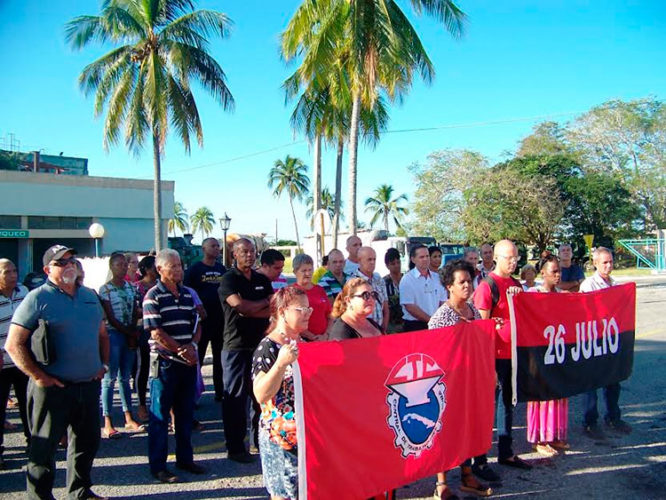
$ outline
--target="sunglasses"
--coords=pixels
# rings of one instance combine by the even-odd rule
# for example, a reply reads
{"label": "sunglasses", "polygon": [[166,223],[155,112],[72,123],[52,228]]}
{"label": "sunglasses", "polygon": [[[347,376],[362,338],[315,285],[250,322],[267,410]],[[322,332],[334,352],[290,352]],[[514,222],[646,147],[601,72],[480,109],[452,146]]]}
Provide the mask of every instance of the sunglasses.
{"label": "sunglasses", "polygon": [[69,264],[75,264],[77,260],[75,257],[71,257],[67,258],[63,258],[56,260],[52,261],[50,265],[53,265],[57,267],[65,267]]}
{"label": "sunglasses", "polygon": [[374,299],[375,301],[379,300],[379,294],[375,291],[370,292],[366,291],[365,291],[360,294],[354,295],[352,296],[355,297],[362,298],[362,300],[366,301],[370,300],[370,298]]}

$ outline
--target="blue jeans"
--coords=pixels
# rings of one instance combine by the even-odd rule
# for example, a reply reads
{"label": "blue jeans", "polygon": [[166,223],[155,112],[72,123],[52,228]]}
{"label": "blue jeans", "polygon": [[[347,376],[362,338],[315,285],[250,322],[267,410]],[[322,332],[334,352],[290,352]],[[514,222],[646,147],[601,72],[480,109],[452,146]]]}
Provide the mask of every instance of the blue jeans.
{"label": "blue jeans", "polygon": [[102,391],[101,393],[103,416],[107,417],[111,415],[111,409],[113,405],[113,392],[116,379],[119,374],[120,380],[119,391],[123,412],[131,411],[131,397],[130,380],[132,373],[133,364],[136,357],[136,350],[130,350],[127,343],[127,337],[122,333],[109,327],[108,331],[110,344],[109,363],[109,370],[104,376],[102,382]]}
{"label": "blue jeans", "polygon": [[151,473],[155,474],[166,469],[166,463],[168,452],[168,424],[170,416],[170,408],[174,410],[174,423],[176,446],[176,463],[180,465],[190,465],[193,461],[193,451],[191,443],[192,426],[194,414],[195,392],[197,372],[197,366],[189,366],[174,361],[159,359],[159,368],[158,377],[150,378],[150,393],[151,399],[149,429],[149,461]]}
{"label": "blue jeans", "polygon": [[[621,414],[619,406],[620,384],[616,383],[603,388],[603,392],[607,411],[605,417],[606,422],[612,421],[613,422],[620,420]],[[590,426],[596,424],[599,416],[597,408],[597,389],[584,394],[584,408],[585,410],[583,422],[583,426]]]}
{"label": "blue jeans", "polygon": [[247,417],[248,399],[251,403],[251,423],[250,444],[258,447],[258,424],[261,410],[254,396],[251,377],[252,351],[248,350],[240,351],[232,351],[222,350],[223,383],[224,389],[222,405],[223,422],[227,449],[230,454],[237,454],[246,451],[244,441],[247,431]]}

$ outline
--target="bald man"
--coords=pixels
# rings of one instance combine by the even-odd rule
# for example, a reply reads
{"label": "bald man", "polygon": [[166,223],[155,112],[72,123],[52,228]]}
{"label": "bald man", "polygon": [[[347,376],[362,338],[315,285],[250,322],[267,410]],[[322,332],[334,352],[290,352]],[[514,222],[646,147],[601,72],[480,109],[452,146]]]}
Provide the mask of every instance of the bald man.
{"label": "bald man", "polygon": [[375,301],[375,307],[373,313],[370,317],[378,324],[381,325],[383,333],[387,331],[389,316],[389,310],[388,299],[386,289],[384,282],[379,273],[374,272],[376,264],[376,252],[370,247],[359,247],[358,254],[359,268],[352,276],[361,278],[365,280],[371,285],[373,290],[379,295],[379,299]]}
{"label": "bald man", "polygon": [[[474,303],[483,319],[500,318],[504,320],[503,326],[497,331],[496,344],[496,359],[495,364],[499,388],[496,394],[498,441],[498,463],[521,469],[531,469],[531,465],[515,455],[512,449],[512,431],[513,415],[511,373],[511,334],[509,317],[509,306],[507,294],[517,294],[523,291],[521,283],[511,276],[516,268],[519,258],[518,249],[511,240],[502,240],[494,246],[494,255],[495,267],[479,285],[474,294]],[[478,466],[482,469],[487,469],[488,465],[482,466],[485,459],[478,456],[473,468]],[[480,477],[490,481],[494,480],[487,477],[477,472]]]}
{"label": "bald man", "polygon": [[348,237],[346,241],[346,249],[348,254],[348,258],[345,262],[344,272],[349,275],[354,274],[359,267],[358,252],[362,245],[362,240],[357,236],[353,235]]}
{"label": "bald man", "polygon": [[[580,286],[580,292],[589,292],[608,288],[617,284],[611,276],[613,268],[613,256],[611,251],[604,247],[597,247],[593,253],[593,263],[596,270],[593,276],[585,279]],[[603,390],[607,410],[604,420],[609,429],[626,434],[631,433],[631,426],[621,419],[621,412],[619,406],[619,399],[621,387],[619,383],[608,385]],[[598,418],[597,401],[597,389],[584,394],[584,406],[585,410],[583,422],[584,433],[594,439],[604,439],[604,433],[597,423]]]}

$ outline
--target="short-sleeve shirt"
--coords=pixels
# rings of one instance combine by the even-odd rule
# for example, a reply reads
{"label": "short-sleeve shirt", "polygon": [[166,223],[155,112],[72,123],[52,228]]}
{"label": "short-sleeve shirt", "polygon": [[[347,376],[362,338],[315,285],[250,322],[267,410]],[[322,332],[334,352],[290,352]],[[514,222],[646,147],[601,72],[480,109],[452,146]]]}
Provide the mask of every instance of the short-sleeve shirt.
{"label": "short-sleeve shirt", "polygon": [[383,278],[385,284],[387,297],[389,305],[389,323],[396,325],[401,325],[403,322],[403,316],[402,307],[400,304],[400,296],[399,285],[395,285],[390,274],[386,274]]}
{"label": "short-sleeve shirt", "polygon": [[613,278],[609,276],[610,283],[606,282],[599,274],[597,270],[591,277],[585,279],[581,284],[580,288],[580,292],[589,292],[603,289],[608,288],[617,284],[617,283]]}
{"label": "short-sleeve shirt", "polygon": [[496,359],[511,359],[511,346],[510,342],[511,336],[509,308],[507,296],[506,292],[509,287],[516,286],[522,286],[513,277],[504,278],[499,276],[492,271],[489,276],[491,276],[497,285],[499,293],[499,300],[493,309],[492,304],[492,291],[489,284],[485,281],[482,281],[474,293],[474,304],[478,310],[490,310],[490,316],[505,319],[504,325],[497,331],[496,346]]}
{"label": "short-sleeve shirt", "polygon": [[54,348],[56,359],[52,364],[39,367],[47,374],[65,382],[76,383],[91,380],[102,369],[102,361],[100,356],[99,333],[104,313],[97,294],[92,290],[83,286],[76,288],[73,297],[48,280],[45,284],[31,291],[19,305],[12,318],[12,323],[22,327],[32,332],[38,327],[40,318],[48,323],[48,337]]}
{"label": "short-sleeve shirt", "polygon": [[[136,287],[127,281],[123,281],[123,286],[116,286],[111,280],[100,287],[99,291],[99,295],[102,300],[110,303],[115,319],[124,326],[129,326],[132,322],[133,315],[134,311],[137,306],[138,295]],[[109,321],[107,320],[107,327],[113,328]]]}
{"label": "short-sleeve shirt", "polygon": [[18,284],[14,289],[10,297],[0,294],[0,352],[3,357],[3,369],[14,366],[12,359],[4,349],[12,316],[20,303],[24,299],[28,293],[28,289],[24,285]]}
{"label": "short-sleeve shirt", "polygon": [[343,269],[343,272],[348,275],[353,275],[359,268],[360,264],[356,262],[354,262],[348,259],[345,260],[345,265]]}
{"label": "short-sleeve shirt", "polygon": [[[157,284],[146,293],[143,303],[143,316],[144,330],[151,331],[161,327],[167,334],[181,345],[190,343],[194,333],[197,313],[191,293],[183,286],[178,286],[178,297],[171,292],[159,279]],[[149,343],[152,350],[158,350],[157,344],[151,339]]]}
{"label": "short-sleeve shirt", "polygon": [[358,269],[353,275],[353,277],[358,277],[363,279],[369,283],[374,291],[379,295],[379,300],[375,300],[375,306],[372,314],[370,317],[378,324],[383,324],[383,304],[388,301],[388,299],[385,284],[379,273],[374,272],[370,278]]}
{"label": "short-sleeve shirt", "polygon": [[328,320],[332,309],[332,306],[323,288],[317,284],[307,290],[295,283],[294,286],[304,291],[308,297],[309,305],[313,310],[308,323],[308,331],[316,335],[325,335],[328,324]]}
{"label": "short-sleeve shirt", "polygon": [[417,322],[417,318],[411,315],[404,306],[406,304],[414,304],[430,316],[438,309],[441,303],[447,300],[448,294],[442,284],[438,273],[435,273],[429,270],[427,275],[422,275],[418,269],[414,268],[402,277],[399,288],[400,292],[400,302],[403,307],[403,319]]}
{"label": "short-sleeve shirt", "polygon": [[222,309],[218,295],[218,289],[223,277],[227,270],[221,263],[215,262],[213,266],[209,266],[202,261],[198,261],[189,268],[184,281],[184,284],[196,291],[202,302],[208,316],[212,318],[222,318]]}
{"label": "short-sleeve shirt", "polygon": [[585,279],[584,271],[577,265],[572,263],[569,267],[560,267],[561,275],[561,281],[566,282],[581,281]]}
{"label": "short-sleeve shirt", "polygon": [[[290,365],[285,370],[281,384],[275,396],[265,403],[261,404],[260,429],[271,434],[271,441],[276,442],[275,433],[290,433],[289,424],[291,422],[295,433],[295,420],[294,413],[295,401],[292,366]],[[266,336],[260,342],[253,354],[252,365],[252,376],[253,380],[260,372],[268,373],[276,361],[281,345]],[[287,436],[293,443],[290,449],[296,449],[295,435]],[[287,420],[287,426],[278,424]],[[279,444],[284,444],[286,440],[280,440]]]}
{"label": "short-sleeve shirt", "polygon": [[318,283],[325,291],[327,296],[331,299],[335,299],[341,291],[349,277],[346,273],[343,272],[342,282],[338,281],[338,280],[330,271],[326,271],[319,280]]}
{"label": "short-sleeve shirt", "polygon": [[[462,320],[461,316],[446,302],[439,307],[439,308],[431,317],[428,323],[428,328],[431,329],[441,328],[455,325]],[[481,318],[479,311],[473,304],[467,303],[466,304],[471,310],[474,320],[480,320]]]}
{"label": "short-sleeve shirt", "polygon": [[223,349],[231,351],[242,350],[249,350],[254,351],[264,336],[269,323],[268,318],[256,318],[243,316],[234,308],[229,305],[226,299],[236,293],[244,300],[255,301],[267,299],[272,295],[273,290],[270,279],[252,269],[249,281],[235,266],[224,275],[218,291],[224,314],[224,322]]}

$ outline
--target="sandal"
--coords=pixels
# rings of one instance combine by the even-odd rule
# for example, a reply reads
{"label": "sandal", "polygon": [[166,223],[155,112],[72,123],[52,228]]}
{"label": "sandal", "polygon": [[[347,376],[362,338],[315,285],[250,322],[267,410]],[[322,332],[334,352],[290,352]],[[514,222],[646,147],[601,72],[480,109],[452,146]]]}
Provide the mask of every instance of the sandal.
{"label": "sandal", "polygon": [[112,440],[119,439],[123,436],[122,435],[118,430],[114,429],[110,431],[103,429],[101,434],[103,439],[107,439]]}
{"label": "sandal", "polygon": [[541,455],[547,457],[553,457],[559,455],[559,453],[556,449],[552,447],[547,443],[538,443],[533,446],[534,450]]}
{"label": "sandal", "polygon": [[[446,482],[436,481],[436,487],[434,491],[433,498],[435,500],[459,500],[459,498],[456,494],[451,491]],[[443,491],[439,494],[437,487],[442,486],[444,487]]]}
{"label": "sandal", "polygon": [[147,428],[147,426],[143,424],[138,424],[137,426],[127,425],[124,428],[125,431],[132,434],[146,432]]}
{"label": "sandal", "polygon": [[461,483],[460,490],[465,492],[474,494],[481,497],[487,497],[492,495],[493,491],[490,487],[480,482],[474,477],[472,473],[467,474],[463,474],[461,477]]}
{"label": "sandal", "polygon": [[555,441],[551,443],[550,442],[550,446],[555,449],[561,451],[570,449],[570,445],[564,441]]}

